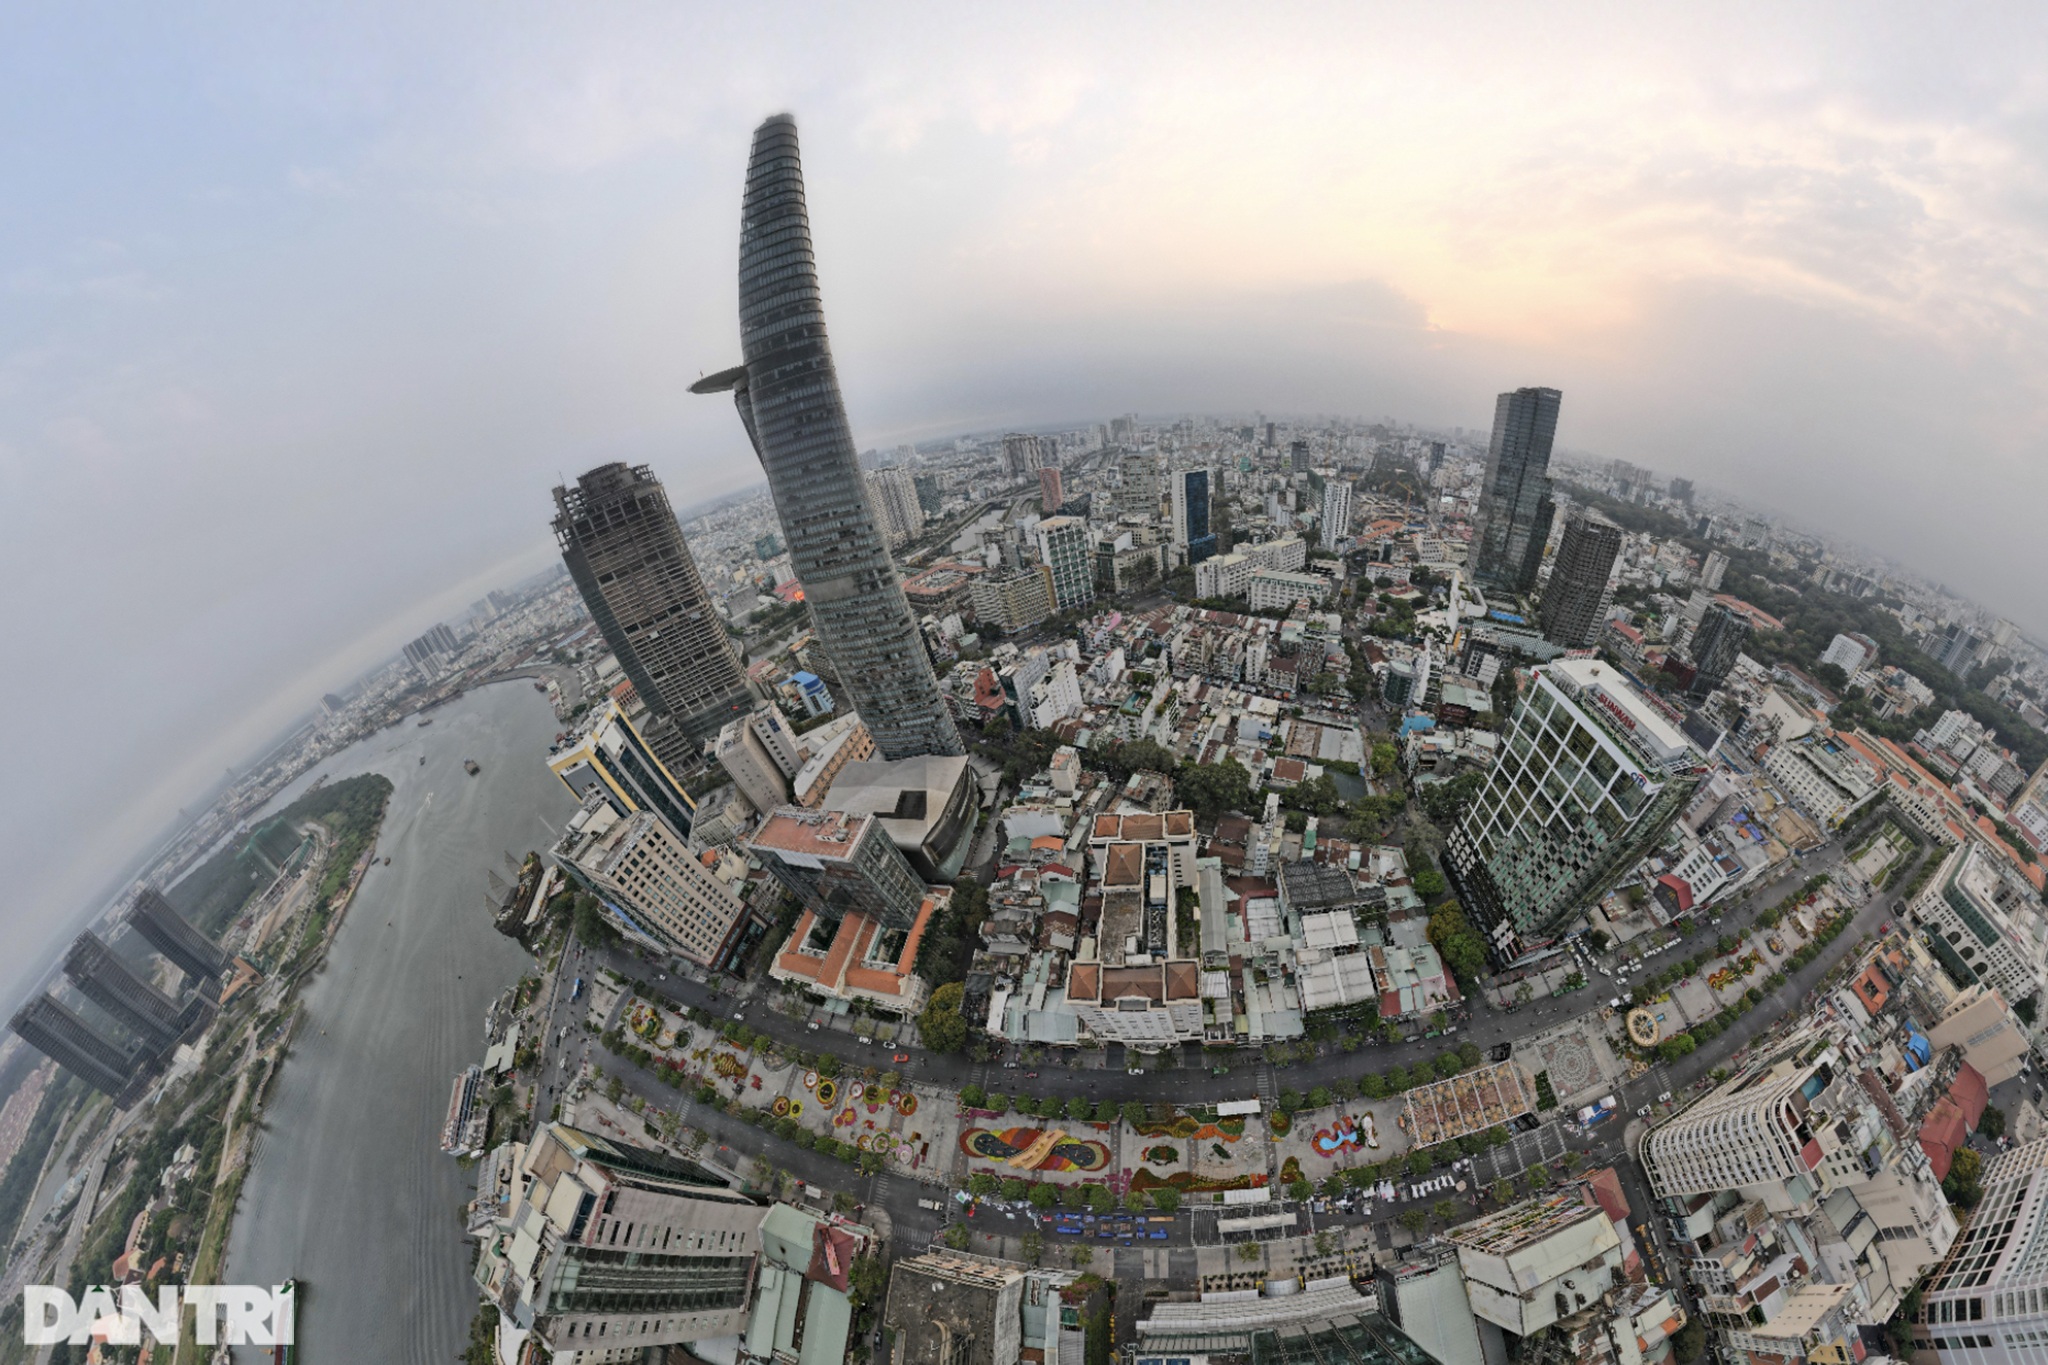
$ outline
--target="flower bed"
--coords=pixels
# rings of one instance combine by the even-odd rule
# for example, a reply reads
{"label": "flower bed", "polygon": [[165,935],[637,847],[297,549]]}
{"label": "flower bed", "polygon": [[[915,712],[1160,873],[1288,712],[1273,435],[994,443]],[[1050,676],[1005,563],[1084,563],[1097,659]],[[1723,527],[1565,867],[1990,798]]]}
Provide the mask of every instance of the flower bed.
{"label": "flower bed", "polygon": [[1178,1164],[1180,1157],[1178,1149],[1172,1146],[1163,1144],[1144,1149],[1143,1158],[1146,1162],[1157,1165],[1167,1165]]}
{"label": "flower bed", "polygon": [[1200,1176],[1188,1171],[1179,1171],[1165,1177],[1159,1177],[1141,1168],[1132,1176],[1129,1187],[1132,1192],[1141,1193],[1151,1189],[1170,1186],[1184,1194],[1197,1193],[1221,1193],[1233,1190],[1263,1188],[1268,1184],[1268,1177],[1262,1172],[1226,1179]]}

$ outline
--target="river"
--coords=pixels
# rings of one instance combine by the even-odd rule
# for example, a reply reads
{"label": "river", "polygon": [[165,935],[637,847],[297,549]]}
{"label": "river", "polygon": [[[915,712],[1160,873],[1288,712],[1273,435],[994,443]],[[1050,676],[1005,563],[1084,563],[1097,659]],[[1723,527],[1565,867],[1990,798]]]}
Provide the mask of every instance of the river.
{"label": "river", "polygon": [[[337,754],[297,781],[271,805],[283,806],[321,773],[338,778],[375,770],[395,785],[378,844],[379,863],[367,873],[321,973],[301,990],[306,1015],[264,1118],[265,1126],[230,1239],[225,1282],[271,1284],[296,1275],[303,1287],[298,1331],[304,1357],[316,1365],[348,1361],[441,1365],[462,1351],[478,1298],[471,1276],[475,1247],[462,1236],[461,1209],[474,1192],[470,1176],[438,1147],[452,1079],[462,1066],[482,1059],[484,1014],[491,1001],[532,965],[518,945],[494,932],[486,905],[488,872],[510,881],[503,857],[543,846],[575,805],[543,760],[557,724],[546,698],[521,680],[476,690],[435,710],[428,728],[408,719]],[[462,767],[467,757],[482,767],[473,778]]]}

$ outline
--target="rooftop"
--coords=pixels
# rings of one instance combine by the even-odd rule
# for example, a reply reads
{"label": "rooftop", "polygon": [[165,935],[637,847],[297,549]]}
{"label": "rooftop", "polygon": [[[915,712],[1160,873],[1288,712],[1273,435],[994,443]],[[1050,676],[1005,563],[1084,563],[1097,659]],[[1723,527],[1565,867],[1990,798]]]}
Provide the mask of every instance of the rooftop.
{"label": "rooftop", "polygon": [[841,861],[850,857],[853,849],[875,823],[875,816],[834,812],[811,811],[795,807],[784,807],[769,815],[748,842],[751,847],[823,860]]}

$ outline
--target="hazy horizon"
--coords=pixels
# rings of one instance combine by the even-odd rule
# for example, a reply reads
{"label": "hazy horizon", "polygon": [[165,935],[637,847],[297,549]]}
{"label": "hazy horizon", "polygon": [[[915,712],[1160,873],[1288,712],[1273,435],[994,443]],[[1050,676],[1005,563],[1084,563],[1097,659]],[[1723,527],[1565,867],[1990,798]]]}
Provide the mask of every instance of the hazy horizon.
{"label": "hazy horizon", "polygon": [[9,636],[55,664],[9,675],[20,765],[0,843],[14,885],[0,933],[35,960],[110,874],[258,736],[421,628],[551,561],[549,488],[604,459],[645,462],[691,502],[760,480],[729,402],[688,396],[691,379],[739,360],[734,271],[748,133],[775,110],[798,116],[827,311],[856,438],[863,447],[1113,412],[1323,412],[1484,429],[1495,392],[1530,383],[1564,391],[1558,445],[1676,473],[1893,556],[2048,638],[2048,610],[2023,586],[2044,557],[2030,511],[2048,492],[2042,437],[2048,90],[2037,68],[2048,18],[2032,7],[1904,16],[1843,5],[1648,14],[1602,7],[1449,7],[789,8],[770,27],[729,12],[628,5],[574,13],[462,5],[433,9],[15,14],[0,62],[0,160],[13,192],[0,211],[0,490],[22,514],[1,555]]}

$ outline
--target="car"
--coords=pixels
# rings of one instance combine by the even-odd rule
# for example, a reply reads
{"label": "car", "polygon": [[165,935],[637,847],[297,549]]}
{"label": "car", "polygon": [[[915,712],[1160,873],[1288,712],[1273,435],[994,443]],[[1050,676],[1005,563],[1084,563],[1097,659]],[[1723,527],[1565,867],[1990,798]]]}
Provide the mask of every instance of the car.
{"label": "car", "polygon": [[872,1045],[874,1040],[869,1036],[861,1036],[856,1040],[862,1045]]}
{"label": "car", "polygon": [[892,1061],[896,1063],[905,1063],[910,1060],[910,1056],[906,1053],[899,1052],[892,1055]]}
{"label": "car", "polygon": [[1621,998],[1617,996],[1610,999],[1610,1009],[1619,1010],[1622,1006],[1622,1002]]}
{"label": "car", "polygon": [[1040,1073],[1036,1071],[1028,1071],[1024,1074],[1026,1079],[1034,1079],[1038,1078]]}
{"label": "car", "polygon": [[1661,1093],[1657,1098],[1657,1103],[1669,1103],[1672,1099],[1672,1093],[1667,1090]]}
{"label": "car", "polygon": [[817,1021],[812,1021],[807,1024],[808,1031],[817,1031],[821,1028],[821,1024]]}
{"label": "car", "polygon": [[735,1011],[731,1016],[734,1021],[743,1021],[745,1016],[743,1009],[742,1011]]}
{"label": "car", "polygon": [[1889,919],[1880,924],[1880,935],[1883,936],[1889,935],[1892,931],[1893,925]]}
{"label": "car", "polygon": [[1131,1067],[1127,1069],[1127,1074],[1133,1076],[1142,1076],[1145,1072],[1143,1067]]}
{"label": "car", "polygon": [[1644,1105],[1636,1111],[1637,1117],[1648,1117],[1651,1111],[1650,1105]]}
{"label": "car", "polygon": [[1020,1065],[1020,1063],[1013,1061],[1007,1061],[1003,1064],[1005,1069],[1017,1069]]}

